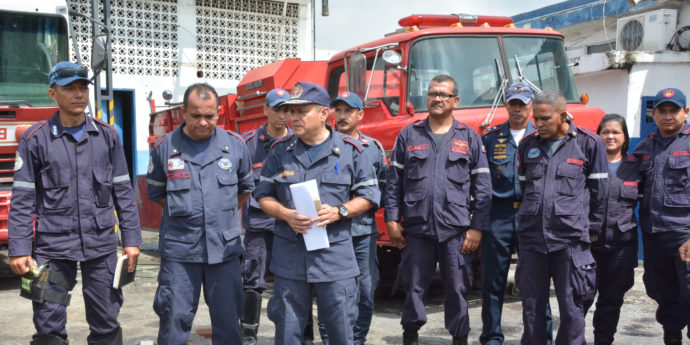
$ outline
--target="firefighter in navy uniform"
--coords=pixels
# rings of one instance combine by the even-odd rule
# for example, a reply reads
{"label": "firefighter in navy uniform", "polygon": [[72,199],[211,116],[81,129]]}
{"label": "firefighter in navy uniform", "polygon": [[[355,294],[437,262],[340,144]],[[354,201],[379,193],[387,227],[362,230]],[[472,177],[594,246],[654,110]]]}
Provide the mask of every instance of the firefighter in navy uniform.
{"label": "firefighter in navy uniform", "polygon": [[[491,229],[483,234],[481,246],[482,294],[482,332],[479,339],[482,344],[499,345],[503,344],[504,338],[501,328],[502,309],[511,257],[517,247],[518,211],[522,197],[517,171],[517,154],[518,144],[524,135],[534,130],[533,123],[529,120],[532,110],[534,95],[533,90],[526,84],[518,82],[508,86],[505,101],[505,106],[509,116],[508,121],[486,130],[481,137],[486,151],[492,180]],[[547,305],[546,316],[547,323],[546,328],[547,344],[551,344],[552,326],[550,309]]]}
{"label": "firefighter in navy uniform", "polygon": [[[25,274],[32,268],[44,267],[48,283],[38,281],[31,283],[26,294],[32,297],[36,331],[31,345],[55,345],[68,344],[65,325],[67,320],[66,306],[71,302],[69,293],[76,282],[77,262],[81,268],[86,317],[90,330],[87,342],[94,345],[122,344],[122,331],[117,319],[123,300],[122,290],[111,288],[117,259],[117,234],[114,230],[118,218],[124,253],[130,257],[129,272],[135,269],[141,238],[138,214],[124,153],[118,134],[113,128],[98,120],[85,116],[84,110],[88,103],[88,72],[86,68],[69,62],[60,62],[51,69],[49,95],[58,105],[58,110],[54,116],[29,128],[20,140],[15,163],[14,179],[9,217],[9,246],[10,266],[16,274]],[[34,234],[34,215],[37,219],[35,244],[32,251],[32,238]],[[31,256],[35,255],[36,265]]]}
{"label": "firefighter in navy uniform", "polygon": [[[328,108],[330,101],[327,91],[316,84],[299,81],[291,91],[291,99],[285,103],[289,108],[289,116],[294,135],[276,141],[262,168],[260,181],[254,194],[265,213],[276,218],[270,271],[275,275],[274,293],[268,304],[268,316],[275,324],[275,345],[299,345],[311,309],[312,291],[316,294],[319,320],[323,321],[331,345],[351,345],[353,341],[353,327],[357,314],[357,287],[356,278],[359,274],[350,232],[352,219],[379,205],[380,194],[375,173],[357,141],[334,130],[326,124],[330,112]],[[314,179],[317,183],[321,204],[317,218],[312,219],[296,212],[289,185]],[[314,223],[327,229],[329,248],[306,251],[303,235]]]}
{"label": "firefighter in navy uniform", "polygon": [[518,212],[520,219],[518,226],[519,256],[516,271],[516,279],[522,301],[524,330],[521,344],[544,344],[546,340],[544,311],[549,300],[550,280],[553,279],[560,312],[560,324],[555,344],[585,345],[584,312],[594,297],[596,272],[596,265],[590,250],[590,234],[599,235],[602,225],[604,204],[608,188],[608,172],[605,147],[601,139],[595,134],[574,124],[566,110],[566,100],[559,91],[547,91],[535,97],[533,117],[537,130],[525,136],[519,144],[518,153],[518,174],[524,198]]}
{"label": "firefighter in navy uniform", "polygon": [[643,279],[648,295],[658,303],[656,318],[664,329],[664,344],[682,344],[682,330],[686,327],[690,339],[690,264],[681,260],[679,248],[690,239],[690,148],[690,125],[686,123],[689,111],[684,94],[679,89],[669,88],[658,92],[654,100],[652,116],[658,127],[657,131],[643,140],[635,149],[632,155],[639,165],[641,199],[639,212],[644,254],[644,274]]}
{"label": "firefighter in navy uniform", "polygon": [[452,113],[459,101],[457,84],[449,75],[438,75],[431,80],[427,94],[428,118],[406,126],[397,137],[392,156],[383,200],[388,231],[393,244],[403,249],[399,270],[399,280],[407,295],[401,321],[403,329],[403,345],[418,345],[418,330],[426,323],[425,298],[438,262],[444,284],[444,302],[445,326],[453,338],[453,345],[466,345],[470,328],[467,302],[464,296],[472,286],[472,266],[473,252],[479,247],[483,231],[489,230],[489,216],[491,204],[491,179],[486,157],[483,151],[480,137],[472,128],[454,119]]}
{"label": "firefighter in navy uniform", "polygon": [[[358,305],[358,315],[354,327],[354,345],[364,345],[369,330],[374,311],[374,295],[379,279],[378,263],[376,253],[377,227],[375,219],[375,207],[361,216],[353,219],[351,228],[352,238],[355,254],[359,268],[360,274],[357,278],[359,292]],[[366,136],[359,131],[357,126],[364,116],[363,103],[357,94],[344,92],[331,102],[334,114],[334,121],[336,130],[357,139],[363,148],[362,152],[373,166],[377,176],[380,191],[385,190],[385,181],[388,167],[385,161],[385,153],[380,142],[373,138]],[[321,332],[322,340],[327,344],[327,333]]]}
{"label": "firefighter in navy uniform", "polygon": [[[256,344],[261,311],[261,295],[266,288],[265,277],[271,257],[271,250],[273,239],[273,229],[275,225],[275,219],[265,214],[261,209],[257,200],[250,196],[249,203],[242,208],[242,225],[245,231],[244,240],[244,254],[242,260],[242,269],[244,296],[244,307],[242,315],[242,324],[243,340],[245,345],[252,345]],[[290,98],[289,93],[282,89],[278,88],[272,90],[267,93],[263,110],[268,122],[259,128],[242,134],[249,151],[252,162],[253,182],[258,185],[261,169],[273,143],[279,139],[293,133],[287,126],[287,116],[285,108],[280,106]]]}
{"label": "firefighter in navy uniform", "polygon": [[164,209],[159,234],[159,249],[161,261],[153,307],[160,320],[158,343],[169,345],[187,344],[192,324],[198,306],[201,288],[210,312],[213,344],[241,344],[240,318],[243,298],[240,259],[243,252],[240,236],[239,208],[245,203],[254,187],[249,153],[242,137],[230,131],[225,131],[215,125],[218,118],[219,100],[216,92],[209,84],[195,84],[187,88],[183,102],[183,125],[159,139],[152,150],[147,179],[148,197]]}

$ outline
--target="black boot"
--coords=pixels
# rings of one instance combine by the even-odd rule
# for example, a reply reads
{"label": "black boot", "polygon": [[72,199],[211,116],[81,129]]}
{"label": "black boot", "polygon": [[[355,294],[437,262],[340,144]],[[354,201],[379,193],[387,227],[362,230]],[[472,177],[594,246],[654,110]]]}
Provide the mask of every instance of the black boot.
{"label": "black boot", "polygon": [[244,290],[244,305],[241,322],[243,339],[243,345],[257,345],[258,330],[261,313],[261,305],[262,297],[260,293],[253,290]]}
{"label": "black boot", "polygon": [[310,307],[307,323],[303,332],[303,335],[301,345],[313,345],[314,336],[313,323],[313,314]]}
{"label": "black boot", "polygon": [[122,333],[122,329],[118,327],[118,329],[108,334],[102,335],[92,335],[90,334],[87,338],[87,345],[123,345]]}
{"label": "black boot", "polygon": [[664,330],[664,344],[667,345],[682,345],[682,333],[679,329],[679,331],[668,331]]}
{"label": "black boot", "polygon": [[404,331],[403,334],[403,345],[418,345],[418,332],[416,331]]}
{"label": "black boot", "polygon": [[35,337],[31,340],[30,345],[67,345],[70,343],[69,342],[58,336],[33,336]]}
{"label": "black boot", "polygon": [[453,336],[453,345],[467,345],[468,343],[468,338],[467,336],[461,337],[457,337]]}

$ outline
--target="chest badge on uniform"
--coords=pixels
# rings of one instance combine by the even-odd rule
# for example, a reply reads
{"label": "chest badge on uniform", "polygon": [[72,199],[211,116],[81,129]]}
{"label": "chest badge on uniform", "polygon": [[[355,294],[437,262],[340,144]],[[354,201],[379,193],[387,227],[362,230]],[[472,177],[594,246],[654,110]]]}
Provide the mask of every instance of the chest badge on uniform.
{"label": "chest badge on uniform", "polygon": [[14,171],[16,171],[20,170],[23,166],[23,161],[19,153],[16,153],[14,168]]}
{"label": "chest badge on uniform", "polygon": [[170,158],[172,159],[168,159],[168,170],[171,171],[179,170],[183,170],[185,166],[185,164],[184,160],[177,158]]}
{"label": "chest badge on uniform", "polygon": [[451,139],[451,151],[463,154],[467,154],[467,153],[469,149],[469,145],[467,141],[455,139]]}
{"label": "chest badge on uniform", "polygon": [[149,174],[153,172],[154,168],[154,165],[152,160],[150,158],[148,167],[147,171]]}
{"label": "chest badge on uniform", "polygon": [[221,158],[217,163],[220,168],[226,170],[230,170],[232,166],[232,163],[229,159],[225,158]]}
{"label": "chest badge on uniform", "polygon": [[286,170],[282,172],[277,175],[282,178],[289,176],[293,176],[295,175],[295,171],[293,170]]}
{"label": "chest badge on uniform", "polygon": [[503,143],[508,139],[504,138],[498,138],[497,141],[502,144]]}
{"label": "chest badge on uniform", "polygon": [[533,158],[537,158],[539,157],[541,153],[539,148],[533,148],[528,151],[527,157],[533,159]]}

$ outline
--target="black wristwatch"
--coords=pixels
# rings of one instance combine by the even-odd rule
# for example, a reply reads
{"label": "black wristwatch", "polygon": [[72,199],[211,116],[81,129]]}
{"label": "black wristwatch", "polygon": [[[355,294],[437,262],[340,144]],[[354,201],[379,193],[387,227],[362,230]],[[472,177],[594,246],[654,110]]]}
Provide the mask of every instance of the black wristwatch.
{"label": "black wristwatch", "polygon": [[340,220],[345,219],[348,217],[348,209],[342,204],[336,207],[338,207],[338,213],[340,217]]}

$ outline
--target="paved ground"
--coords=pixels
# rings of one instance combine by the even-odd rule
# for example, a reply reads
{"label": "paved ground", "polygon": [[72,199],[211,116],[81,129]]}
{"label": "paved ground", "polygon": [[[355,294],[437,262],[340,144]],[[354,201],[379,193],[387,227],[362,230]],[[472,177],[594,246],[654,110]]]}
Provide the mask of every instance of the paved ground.
{"label": "paved ground", "polygon": [[[155,340],[159,320],[151,308],[155,290],[159,259],[155,251],[148,251],[142,254],[138,268],[136,284],[124,287],[125,303],[121,311],[120,319],[124,332],[125,344],[137,344],[141,341]],[[7,275],[7,250],[0,251],[0,275],[4,273],[5,277],[0,279],[0,311],[0,345],[28,344],[33,331],[31,303],[26,299],[19,297],[19,279]],[[638,267],[635,287],[627,293],[617,336],[617,343],[634,345],[663,344],[661,327],[654,320],[655,303],[646,296],[641,278],[642,271]],[[391,282],[386,282],[380,291],[368,344],[401,344],[400,314],[402,303],[402,292],[391,298],[389,294]],[[435,281],[428,303],[427,311],[429,321],[420,332],[420,344],[450,344],[451,340],[443,325],[443,312],[440,282]],[[88,333],[88,326],[84,320],[84,310],[80,280],[73,292],[72,305],[68,307],[68,332],[71,344],[86,344],[85,338]],[[522,329],[520,300],[510,296],[505,304],[503,321],[507,344],[519,344]],[[194,322],[189,344],[212,344],[207,337],[211,329],[207,306],[201,305]],[[478,337],[481,330],[481,303],[479,291],[475,290],[469,296],[469,307],[472,330],[470,336],[471,344],[479,344]],[[273,325],[266,317],[266,297],[263,305],[259,344],[264,345],[273,344]],[[587,340],[592,343],[592,310],[587,316]],[[551,302],[554,314],[558,315],[557,303],[552,292]],[[265,295],[269,296],[273,291],[269,289]],[[559,324],[556,316],[554,328]],[[690,341],[686,339],[684,344],[690,345]]]}

